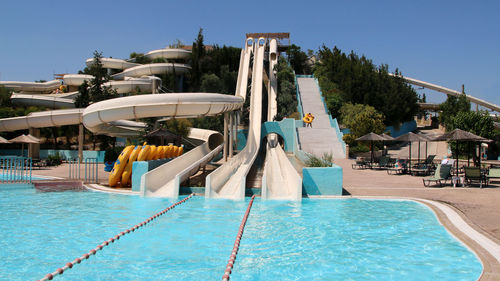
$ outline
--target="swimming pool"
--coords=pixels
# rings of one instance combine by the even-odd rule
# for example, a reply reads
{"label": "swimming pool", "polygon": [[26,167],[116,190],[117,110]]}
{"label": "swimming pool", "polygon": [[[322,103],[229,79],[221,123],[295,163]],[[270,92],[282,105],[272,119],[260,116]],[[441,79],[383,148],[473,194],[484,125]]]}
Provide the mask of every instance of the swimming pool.
{"label": "swimming pool", "polygon": [[[304,199],[302,203],[261,201],[257,198],[250,214],[231,278],[233,280],[455,280],[475,280],[481,275],[482,266],[475,256],[449,235],[427,208],[415,202],[347,199],[338,200]],[[40,278],[87,252],[102,242],[172,204],[172,200],[87,192],[39,193],[31,189],[0,191],[0,280],[32,280]],[[248,203],[225,200],[206,200],[202,197],[195,197],[135,232],[127,235],[87,260],[58,276],[53,280],[221,280],[237,231]]]}

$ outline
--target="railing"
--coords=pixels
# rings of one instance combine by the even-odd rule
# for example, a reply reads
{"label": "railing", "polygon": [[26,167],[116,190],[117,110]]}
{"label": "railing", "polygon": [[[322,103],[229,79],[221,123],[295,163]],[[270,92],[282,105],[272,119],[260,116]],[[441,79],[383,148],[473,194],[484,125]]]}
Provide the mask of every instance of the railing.
{"label": "railing", "polygon": [[32,183],[32,159],[25,157],[9,156],[0,157],[0,169],[1,167],[0,183]]}
{"label": "railing", "polygon": [[[98,158],[86,158],[83,162],[84,168],[84,174],[83,181],[86,183],[98,183]],[[78,179],[78,180],[82,179],[81,170],[81,163],[80,158],[75,158],[67,160],[69,167],[69,173],[68,178],[71,179]]]}
{"label": "railing", "polygon": [[98,158],[86,158],[84,162],[85,170],[85,175],[84,182],[89,183],[98,183]]}
{"label": "railing", "polygon": [[74,158],[72,159],[68,159],[67,162],[69,166],[69,173],[68,178],[71,179],[80,179],[80,159],[78,158]]}

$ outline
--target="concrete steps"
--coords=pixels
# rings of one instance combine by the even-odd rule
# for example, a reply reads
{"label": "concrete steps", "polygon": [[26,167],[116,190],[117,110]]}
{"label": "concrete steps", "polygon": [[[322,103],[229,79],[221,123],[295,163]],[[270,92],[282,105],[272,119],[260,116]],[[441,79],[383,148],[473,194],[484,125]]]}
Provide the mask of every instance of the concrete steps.
{"label": "concrete steps", "polygon": [[297,78],[298,85],[304,114],[311,113],[315,116],[315,118],[312,124],[312,128],[298,128],[298,132],[299,144],[301,149],[318,157],[322,157],[326,153],[332,154],[334,158],[345,158],[343,147],[339,141],[335,129],[331,127],[329,115],[325,111],[325,106],[321,97],[319,88],[314,79],[315,78]]}
{"label": "concrete steps", "polygon": [[83,186],[83,182],[78,180],[46,180],[48,181],[42,180],[44,181],[33,181],[33,183],[35,187],[38,191],[47,192],[73,191],[83,191],[88,190]]}

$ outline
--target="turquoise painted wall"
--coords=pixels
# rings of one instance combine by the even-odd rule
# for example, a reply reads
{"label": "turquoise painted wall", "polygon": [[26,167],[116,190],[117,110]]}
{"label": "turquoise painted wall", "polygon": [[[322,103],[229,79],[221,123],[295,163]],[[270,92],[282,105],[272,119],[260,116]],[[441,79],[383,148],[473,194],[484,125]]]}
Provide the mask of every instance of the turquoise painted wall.
{"label": "turquoise painted wall", "polygon": [[247,138],[248,132],[248,130],[246,129],[240,129],[239,131],[238,129],[237,136],[238,140],[238,144],[236,149],[239,151],[241,151],[246,145]]}
{"label": "turquoise painted wall", "polygon": [[342,168],[336,165],[332,165],[332,167],[307,167],[303,168],[303,195],[335,195],[339,196],[342,195],[342,191],[343,177]]}
{"label": "turquoise painted wall", "polygon": [[293,147],[296,141],[295,124],[296,120],[288,118],[278,122],[266,122],[262,125],[261,130],[261,135],[262,139],[271,133],[276,133],[280,135],[283,139],[285,143],[285,151],[289,152],[293,152]]}
{"label": "turquoise painted wall", "polygon": [[133,162],[132,169],[132,178],[131,183],[133,192],[134,191],[140,191],[141,179],[142,175],[168,162],[173,158],[169,159],[163,159],[147,161],[137,161]]}

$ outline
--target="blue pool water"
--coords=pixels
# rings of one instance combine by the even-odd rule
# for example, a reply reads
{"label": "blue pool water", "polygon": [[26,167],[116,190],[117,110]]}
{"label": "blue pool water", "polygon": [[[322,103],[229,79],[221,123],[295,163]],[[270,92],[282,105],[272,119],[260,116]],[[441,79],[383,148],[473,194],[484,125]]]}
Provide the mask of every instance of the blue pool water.
{"label": "blue pool water", "polygon": [[[304,199],[302,203],[272,202],[256,199],[249,217],[231,280],[476,280],[481,274],[482,266],[475,256],[449,235],[427,208],[415,202],[349,199],[339,200]],[[90,192],[38,193],[32,189],[4,190],[0,190],[0,280],[35,280],[75,259],[109,238],[174,203],[169,199],[146,198]],[[194,197],[141,229],[125,236],[54,280],[221,280],[242,218],[249,202],[236,202],[225,200],[206,200],[202,197]]]}

